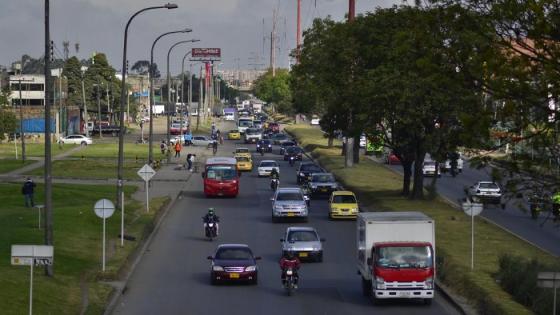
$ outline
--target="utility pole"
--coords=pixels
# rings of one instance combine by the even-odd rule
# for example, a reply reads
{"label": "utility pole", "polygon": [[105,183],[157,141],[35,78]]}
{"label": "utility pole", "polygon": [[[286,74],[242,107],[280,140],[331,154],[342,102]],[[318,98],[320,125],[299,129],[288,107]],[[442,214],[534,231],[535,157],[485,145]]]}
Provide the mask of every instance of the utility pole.
{"label": "utility pole", "polygon": [[[50,81],[50,59],[48,58],[50,49],[50,5],[49,0],[45,0],[45,22],[45,39],[44,37],[45,50],[44,54],[45,58],[44,68],[45,84],[45,160],[44,169],[45,191],[45,245],[50,245],[51,247],[54,243],[53,234],[53,220],[52,197],[52,179],[51,174],[52,170],[51,159],[51,112]],[[53,276],[53,265],[45,265],[45,272],[47,276]]]}
{"label": "utility pole", "polygon": [[82,87],[83,104],[84,110],[85,129],[85,133],[86,137],[89,137],[88,122],[88,114],[86,101],[85,92],[84,76],[84,72],[82,71],[81,81]]}
{"label": "utility pole", "polygon": [[[354,144],[356,139],[351,136],[346,136],[345,153],[345,167],[353,167],[354,161]],[[355,0],[349,0],[348,23],[350,23],[354,20],[355,16]],[[350,109],[348,122],[348,126],[352,126],[353,120],[353,111]]]}
{"label": "utility pole", "polygon": [[348,18],[348,22],[352,22],[354,20],[355,16],[355,0],[349,0],[349,7]]}
{"label": "utility pole", "polygon": [[97,94],[96,92],[98,108],[98,121],[99,137],[102,138],[103,138],[102,133],[101,112],[100,94],[99,87],[100,89],[100,84],[99,81],[96,85]]}
{"label": "utility pole", "polygon": [[197,122],[196,129],[198,132],[200,122],[200,118],[202,114],[201,109],[201,105],[203,98],[203,84],[202,69],[202,65],[200,69],[199,82],[199,95],[197,107],[198,107],[197,110],[198,113],[197,118]]}
{"label": "utility pole", "polygon": [[300,57],[301,37],[301,0],[297,0],[297,25],[296,44],[296,63],[300,64],[299,63],[300,61]]}
{"label": "utility pole", "polygon": [[187,106],[188,113],[189,125],[189,129],[191,128],[191,124],[192,122],[191,118],[192,98],[192,83],[193,77],[192,68],[192,64],[189,64],[189,78],[188,97],[188,108]]}

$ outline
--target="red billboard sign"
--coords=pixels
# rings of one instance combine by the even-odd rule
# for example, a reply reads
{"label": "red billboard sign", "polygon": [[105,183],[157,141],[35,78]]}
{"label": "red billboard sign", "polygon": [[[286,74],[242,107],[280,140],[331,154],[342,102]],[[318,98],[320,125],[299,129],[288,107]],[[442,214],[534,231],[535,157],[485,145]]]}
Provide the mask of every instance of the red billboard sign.
{"label": "red billboard sign", "polygon": [[219,48],[192,48],[191,54],[191,58],[199,60],[219,60],[221,57],[221,49]]}

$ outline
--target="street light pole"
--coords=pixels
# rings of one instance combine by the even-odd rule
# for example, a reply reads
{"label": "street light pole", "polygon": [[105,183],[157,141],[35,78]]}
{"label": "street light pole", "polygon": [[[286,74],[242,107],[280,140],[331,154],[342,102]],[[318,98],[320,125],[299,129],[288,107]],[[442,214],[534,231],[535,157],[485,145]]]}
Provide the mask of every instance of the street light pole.
{"label": "street light pole", "polygon": [[193,31],[187,28],[182,30],[176,31],[167,32],[162,34],[155,39],[152,45],[151,49],[150,58],[149,81],[150,88],[149,97],[149,115],[150,119],[149,124],[149,151],[148,162],[151,163],[153,162],[153,119],[154,91],[153,87],[154,67],[154,63],[153,58],[155,45],[161,38],[167,35],[178,33],[187,33]]}
{"label": "street light pole", "polygon": [[[198,39],[193,39],[191,40],[180,41],[174,44],[169,48],[167,56],[167,96],[168,94],[166,111],[167,119],[167,144],[170,145],[170,120],[171,98],[171,88],[170,65],[170,56],[172,49],[181,44],[187,43],[198,42]],[[167,163],[171,163],[171,157],[169,149],[166,154],[167,156]]]}
{"label": "street light pole", "polygon": [[119,131],[119,143],[118,166],[117,174],[118,178],[117,187],[117,200],[121,207],[121,216],[124,212],[123,175],[124,157],[124,133],[125,131],[124,116],[126,97],[126,71],[127,49],[128,30],[131,23],[134,18],[141,13],[149,10],[158,9],[174,9],[179,8],[177,4],[168,3],[162,6],[155,6],[142,9],[133,14],[129,19],[126,25],[124,35],[124,40],[121,73],[122,71],[121,92],[120,108],[119,117],[119,122],[120,126]]}
{"label": "street light pole", "polygon": [[[185,86],[184,82],[185,80],[185,72],[184,68],[185,62],[186,57],[190,55],[191,54],[191,50],[184,55],[184,56],[182,60],[182,85],[181,94],[182,92],[181,99],[182,106],[181,115],[181,132],[180,132],[182,135],[182,124],[185,123],[184,119],[184,115],[185,109],[184,111],[185,98],[184,94]],[[190,108],[190,102],[189,104],[189,110]],[[190,77],[190,73],[189,71],[189,75]]]}
{"label": "street light pole", "polygon": [[[45,163],[44,167],[45,195],[45,244],[52,246],[54,242],[53,237],[53,220],[52,197],[52,179],[51,175],[52,171],[51,156],[52,152],[51,151],[51,102],[50,91],[51,87],[50,82],[50,60],[49,56],[51,43],[50,38],[50,4],[49,0],[45,0],[44,4],[45,30],[44,46],[45,50],[44,52],[45,60],[44,65],[45,87]],[[47,276],[53,276],[53,265],[46,265],[45,272]]]}

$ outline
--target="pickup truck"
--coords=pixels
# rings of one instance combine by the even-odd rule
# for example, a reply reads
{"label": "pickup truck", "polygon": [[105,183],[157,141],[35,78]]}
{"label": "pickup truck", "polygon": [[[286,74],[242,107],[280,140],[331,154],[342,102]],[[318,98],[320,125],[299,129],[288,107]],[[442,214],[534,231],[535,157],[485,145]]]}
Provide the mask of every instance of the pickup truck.
{"label": "pickup truck", "polygon": [[246,143],[256,143],[260,140],[262,139],[262,134],[260,129],[252,128],[248,128],[245,130],[244,141]]}

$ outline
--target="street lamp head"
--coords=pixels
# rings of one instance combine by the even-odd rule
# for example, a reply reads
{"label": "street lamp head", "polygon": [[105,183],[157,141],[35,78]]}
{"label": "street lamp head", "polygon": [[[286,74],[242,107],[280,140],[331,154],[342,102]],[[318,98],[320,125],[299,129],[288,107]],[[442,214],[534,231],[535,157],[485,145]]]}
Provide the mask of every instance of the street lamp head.
{"label": "street lamp head", "polygon": [[181,30],[181,32],[185,33],[192,32],[192,29],[188,28],[184,28],[186,29]]}
{"label": "street lamp head", "polygon": [[170,9],[174,9],[178,8],[178,5],[173,3],[168,3],[164,5],[164,8]]}
{"label": "street lamp head", "polygon": [[198,42],[201,40],[197,39],[192,39],[191,42]]}

